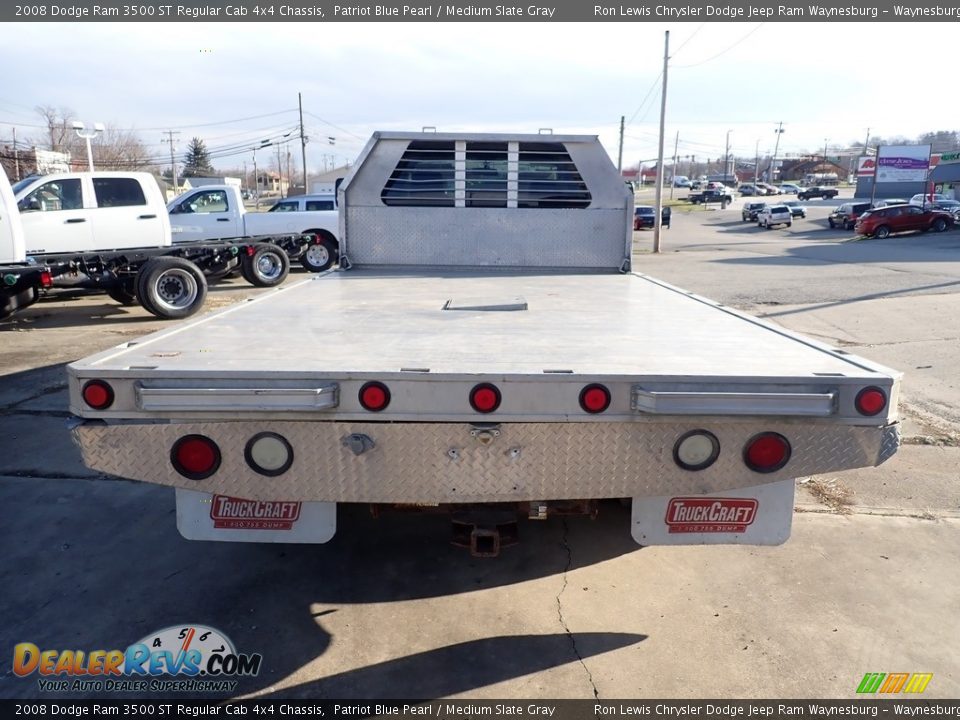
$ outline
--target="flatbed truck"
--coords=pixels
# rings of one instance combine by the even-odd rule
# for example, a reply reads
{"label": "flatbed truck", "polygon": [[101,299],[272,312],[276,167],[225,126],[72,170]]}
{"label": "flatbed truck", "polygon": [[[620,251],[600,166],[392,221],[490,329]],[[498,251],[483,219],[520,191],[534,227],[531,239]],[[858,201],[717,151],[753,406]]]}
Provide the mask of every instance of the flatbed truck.
{"label": "flatbed truck", "polygon": [[632,270],[632,197],[598,140],[592,136],[376,132],[340,189],[340,268],[278,289],[268,295],[70,364],[68,368],[73,431],[87,466],[103,473],[176,488],[178,529],[189,539],[258,542],[325,542],[335,534],[338,503],[366,503],[375,511],[450,511],[453,541],[477,555],[494,555],[517,539],[517,519],[576,513],[594,516],[604,498],[630,501],[632,537],[640,544],[783,543],[790,535],[795,478],[881,464],[899,448],[899,373]]}

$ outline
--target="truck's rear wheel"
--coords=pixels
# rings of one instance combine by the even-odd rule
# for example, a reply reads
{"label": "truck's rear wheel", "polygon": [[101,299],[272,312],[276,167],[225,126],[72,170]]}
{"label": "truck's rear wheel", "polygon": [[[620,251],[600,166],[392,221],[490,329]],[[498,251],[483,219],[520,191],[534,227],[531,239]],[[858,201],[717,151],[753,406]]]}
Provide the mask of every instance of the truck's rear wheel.
{"label": "truck's rear wheel", "polygon": [[290,263],[289,258],[284,250],[277,246],[269,243],[259,246],[253,255],[244,257],[241,263],[241,274],[247,282],[256,287],[272,287],[280,284],[289,275]]}
{"label": "truck's rear wheel", "polygon": [[319,237],[317,243],[309,245],[300,258],[300,262],[307,271],[314,272],[320,272],[328,269],[338,260],[338,253],[336,245],[333,241],[327,238]]}
{"label": "truck's rear wheel", "polygon": [[202,271],[190,261],[175,257],[157,257],[149,260],[138,273],[136,283],[136,295],[143,307],[152,314],[163,319],[177,319],[187,317],[197,312],[203,305],[207,291],[207,283]]}

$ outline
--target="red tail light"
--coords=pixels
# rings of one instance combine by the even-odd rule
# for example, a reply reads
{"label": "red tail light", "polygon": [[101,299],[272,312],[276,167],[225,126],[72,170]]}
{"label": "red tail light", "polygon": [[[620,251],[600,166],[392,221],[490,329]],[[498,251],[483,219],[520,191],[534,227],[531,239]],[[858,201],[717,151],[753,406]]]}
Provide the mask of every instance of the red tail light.
{"label": "red tail light", "polygon": [[499,407],[501,400],[501,394],[497,387],[488,383],[482,383],[475,386],[471,391],[469,397],[470,406],[477,412],[482,413],[490,413],[494,411]]}
{"label": "red tail light", "polygon": [[49,288],[53,286],[53,278],[52,274],[49,270],[41,271],[40,278],[40,283],[43,288]]}
{"label": "red tail light", "polygon": [[754,436],[747,444],[744,450],[744,461],[751,470],[761,473],[769,473],[774,472],[784,467],[790,459],[791,447],[787,439],[778,433],[766,432]]}
{"label": "red tail light", "polygon": [[188,435],[181,438],[176,442],[171,450],[171,462],[175,470],[183,476],[193,480],[202,480],[214,474],[221,464],[221,453],[215,442],[209,438],[201,435]]}
{"label": "red tail light", "polygon": [[361,405],[364,409],[373,412],[378,412],[383,410],[389,405],[391,398],[390,390],[381,382],[373,381],[365,384],[360,389],[358,398]]}
{"label": "red tail light", "polygon": [[867,387],[860,391],[856,397],[855,402],[855,407],[860,414],[867,416],[875,416],[884,410],[887,405],[887,397],[882,389],[875,387]]}
{"label": "red tail light", "polygon": [[112,387],[107,383],[101,380],[89,380],[83,387],[81,392],[84,402],[93,409],[98,410],[104,410],[110,407],[114,401],[114,393]]}
{"label": "red tail light", "polygon": [[603,412],[609,407],[611,400],[611,396],[609,390],[604,386],[600,384],[592,384],[583,388],[579,397],[579,402],[582,409],[588,413],[595,414]]}

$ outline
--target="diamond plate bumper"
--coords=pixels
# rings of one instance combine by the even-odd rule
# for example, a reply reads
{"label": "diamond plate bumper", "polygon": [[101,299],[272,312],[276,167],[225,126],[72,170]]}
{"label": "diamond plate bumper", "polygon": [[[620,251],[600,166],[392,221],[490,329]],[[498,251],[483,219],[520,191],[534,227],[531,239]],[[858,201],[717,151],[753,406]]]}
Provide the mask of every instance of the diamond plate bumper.
{"label": "diamond plate bumper", "polygon": [[[83,422],[72,430],[86,466],[112,475],[181,488],[253,499],[380,503],[447,503],[579,499],[710,493],[832,471],[877,465],[890,457],[900,443],[897,424],[878,428],[811,422],[769,421],[700,423],[691,418],[688,422],[602,423],[509,423],[498,426],[499,434],[478,438],[468,423],[376,423],[261,421],[107,425],[100,422]],[[203,434],[219,445],[223,460],[217,472],[207,480],[192,481],[176,473],[170,462],[170,449],[176,440],[186,434]],[[244,447],[250,438],[263,431],[278,433],[290,441],[295,457],[289,470],[276,478],[255,473],[244,460]],[[748,470],[741,459],[744,445],[756,432],[777,431],[790,440],[793,450],[789,463],[776,473],[760,474]],[[696,427],[712,431],[720,441],[721,453],[714,465],[697,473],[680,469],[673,460],[673,446],[680,436]],[[374,444],[345,441],[351,435],[366,435]]]}

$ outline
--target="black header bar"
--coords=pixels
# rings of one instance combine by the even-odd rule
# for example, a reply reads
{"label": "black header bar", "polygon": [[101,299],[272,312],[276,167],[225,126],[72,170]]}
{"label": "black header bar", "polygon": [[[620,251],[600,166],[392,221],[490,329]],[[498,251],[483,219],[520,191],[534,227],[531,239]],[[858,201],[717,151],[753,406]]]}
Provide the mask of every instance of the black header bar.
{"label": "black header bar", "polygon": [[494,21],[513,22],[819,22],[960,22],[960,3],[903,0],[887,0],[863,3],[832,0],[778,3],[746,0],[717,0],[713,2],[681,2],[674,0],[617,3],[604,0],[546,0],[494,3],[482,0],[447,2],[423,0],[367,2],[330,2],[326,0],[195,0],[178,3],[167,0],[140,0],[134,3],[115,0],[26,0],[21,3],[2,3],[0,20],[7,22],[448,22]]}

